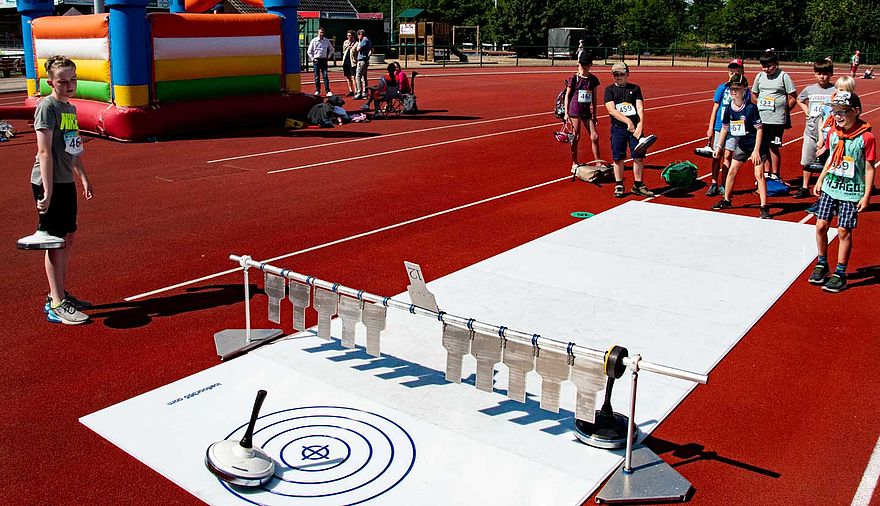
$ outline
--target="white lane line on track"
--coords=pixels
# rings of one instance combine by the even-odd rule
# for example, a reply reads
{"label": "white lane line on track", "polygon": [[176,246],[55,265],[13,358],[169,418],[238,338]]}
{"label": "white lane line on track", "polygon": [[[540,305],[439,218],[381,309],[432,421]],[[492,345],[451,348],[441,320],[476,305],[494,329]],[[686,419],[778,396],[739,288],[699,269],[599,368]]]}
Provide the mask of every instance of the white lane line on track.
{"label": "white lane line on track", "polygon": [[[497,200],[536,189],[563,181],[570,181],[571,175],[566,176],[484,199],[443,210],[375,229],[307,248],[294,252],[259,261],[264,262],[270,262],[288,258],[376,234],[429,219]],[[136,300],[230,274],[240,272],[241,268],[233,268],[191,280],[124,298],[126,302]],[[660,153],[698,142],[705,141],[705,136],[685,143],[655,151],[645,157]]]}
{"label": "white lane line on track", "polygon": [[[494,137],[532,130],[559,126],[558,122],[540,125],[479,135],[420,145],[388,151],[381,151],[353,157],[342,158],[287,168],[268,171],[267,174],[275,174],[315,167],[329,165],[375,157],[386,156],[404,152],[430,148],[445,145],[471,141],[485,138]],[[655,110],[706,101],[702,99],[699,100],[646,108],[646,110]],[[600,119],[608,116],[607,115],[599,116]]]}
{"label": "white lane line on track", "polygon": [[[209,164],[291,152],[329,147],[341,144],[348,144],[365,141],[373,141],[395,137],[449,129],[466,127],[505,121],[550,115],[552,111],[543,112],[484,120],[472,122],[449,125],[385,134],[379,136],[345,140],[306,146],[269,151],[206,161]],[[674,98],[708,92],[701,91],[699,92],[668,95],[661,98]],[[695,103],[700,101],[687,102],[654,107],[645,109],[650,110],[679,105]],[[601,119],[609,116],[605,114],[598,117]]]}
{"label": "white lane line on track", "polygon": [[[262,261],[269,262],[288,258],[383,232],[443,215],[478,205],[529,191],[563,181],[571,180],[568,174],[567,176],[499,195],[440,211],[357,234],[268,259]],[[126,302],[140,299],[230,274],[240,272],[240,268],[234,268],[187,281],[124,298]],[[705,136],[684,143],[654,151],[648,154],[645,158],[661,153],[699,142],[707,140]],[[703,179],[710,174],[706,174],[698,179]],[[863,114],[872,112],[880,108],[876,108]],[[656,197],[642,199],[648,201]]]}
{"label": "white lane line on track", "polygon": [[878,438],[861,480],[851,503],[851,506],[868,506],[875,490],[880,476],[880,438]]}

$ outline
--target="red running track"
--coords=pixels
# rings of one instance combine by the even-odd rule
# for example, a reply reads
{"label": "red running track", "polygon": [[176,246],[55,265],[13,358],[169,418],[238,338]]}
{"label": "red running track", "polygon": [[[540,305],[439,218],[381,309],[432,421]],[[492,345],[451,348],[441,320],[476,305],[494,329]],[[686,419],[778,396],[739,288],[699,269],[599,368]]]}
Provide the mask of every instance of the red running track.
{"label": "red running track", "polygon": [[[569,154],[550,134],[559,125],[548,110],[570,69],[548,68],[423,69],[416,86],[425,115],[328,129],[227,131],[216,136],[127,145],[98,139],[87,143],[85,159],[95,186],[95,199],[80,204],[80,226],[69,285],[72,292],[96,302],[92,324],[76,328],[48,325],[42,312],[45,282],[39,254],[13,251],[13,240],[30,232],[35,220],[26,178],[35,153],[34,137],[24,122],[15,122],[23,134],[0,146],[1,164],[9,183],[0,192],[8,218],[0,228],[7,261],[0,270],[7,283],[2,300],[7,316],[0,392],[3,454],[1,495],[18,504],[200,504],[198,500],[81,425],[77,418],[217,364],[211,335],[221,329],[242,326],[241,274],[230,274],[229,253],[248,254],[261,259],[285,256],[274,263],[376,293],[393,294],[406,289],[400,266],[404,259],[418,261],[427,275],[434,279],[573,223],[572,211],[601,212],[623,202],[611,196],[612,188],[568,181]],[[880,342],[873,302],[880,297],[880,206],[876,202],[859,218],[848,291],[832,296],[801,280],[793,285],[711,373],[709,384],[696,389],[655,431],[647,443],[696,486],[692,504],[850,504],[878,438],[880,382],[871,379]],[[648,161],[647,184],[661,190],[660,168],[675,160],[692,158],[708,173],[707,161],[693,158],[692,149],[703,145],[712,91],[726,76],[725,70],[634,69],[632,78],[645,92],[648,130],[659,135]],[[739,177],[734,213],[757,216],[757,198],[750,194],[749,170]],[[774,219],[800,221],[810,201],[772,198]],[[716,201],[699,191],[659,196],[659,202],[707,210]],[[858,80],[868,121],[880,121],[880,84]],[[783,147],[783,177],[799,177],[799,140]],[[603,155],[608,158],[608,119],[599,121]],[[785,141],[797,139],[804,125],[798,112]],[[813,80],[810,73],[794,72],[799,89]],[[596,68],[604,85],[611,81],[608,70]],[[16,102],[17,95],[0,95],[0,103]],[[163,291],[154,291],[201,278],[206,279]]]}

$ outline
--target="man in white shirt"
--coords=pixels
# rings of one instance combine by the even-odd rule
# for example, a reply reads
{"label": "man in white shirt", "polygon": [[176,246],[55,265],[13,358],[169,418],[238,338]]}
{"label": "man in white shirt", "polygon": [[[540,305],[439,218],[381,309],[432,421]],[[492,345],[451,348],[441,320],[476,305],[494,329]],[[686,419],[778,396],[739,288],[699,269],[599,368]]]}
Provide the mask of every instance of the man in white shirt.
{"label": "man in white shirt", "polygon": [[330,89],[328,70],[328,60],[333,56],[333,46],[330,40],[324,37],[324,29],[322,27],[318,29],[318,35],[311,40],[307,52],[307,57],[313,62],[315,89],[315,96],[320,96],[320,78],[323,73],[326,95],[329,97],[333,95]]}

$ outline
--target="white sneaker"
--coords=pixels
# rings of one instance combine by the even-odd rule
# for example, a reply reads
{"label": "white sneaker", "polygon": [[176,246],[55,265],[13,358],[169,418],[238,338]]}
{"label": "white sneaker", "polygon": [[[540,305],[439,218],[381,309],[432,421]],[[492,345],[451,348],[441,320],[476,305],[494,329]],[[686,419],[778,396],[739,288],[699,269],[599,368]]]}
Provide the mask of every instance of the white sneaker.
{"label": "white sneaker", "polygon": [[647,135],[640,138],[637,145],[633,151],[637,154],[643,155],[647,150],[657,139],[656,135]]}
{"label": "white sneaker", "polygon": [[314,93],[315,96],[320,96],[320,91],[317,91],[317,89]]}
{"label": "white sneaker", "polygon": [[77,325],[86,323],[89,320],[89,316],[77,309],[68,299],[64,299],[59,306],[51,307],[47,315],[47,321],[55,323],[62,323],[68,325]]}
{"label": "white sneaker", "polygon": [[326,97],[332,97],[333,95],[334,94],[330,91],[327,91],[326,93]]}
{"label": "white sneaker", "polygon": [[573,162],[571,166],[571,173],[573,174],[577,174],[578,168],[580,165],[574,162]]}
{"label": "white sneaker", "polygon": [[34,234],[22,238],[17,241],[17,249],[34,250],[39,250],[65,248],[66,243],[65,239],[51,235],[47,232],[38,230]]}

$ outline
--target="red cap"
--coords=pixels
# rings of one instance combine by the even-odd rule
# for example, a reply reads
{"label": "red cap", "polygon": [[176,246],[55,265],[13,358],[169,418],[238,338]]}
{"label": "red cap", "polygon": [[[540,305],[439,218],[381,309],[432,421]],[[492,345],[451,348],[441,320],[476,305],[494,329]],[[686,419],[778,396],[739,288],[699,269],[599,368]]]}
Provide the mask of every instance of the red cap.
{"label": "red cap", "polygon": [[728,67],[728,68],[732,67],[736,66],[734,67],[744,68],[743,61],[740,59],[734,59],[729,62]]}

